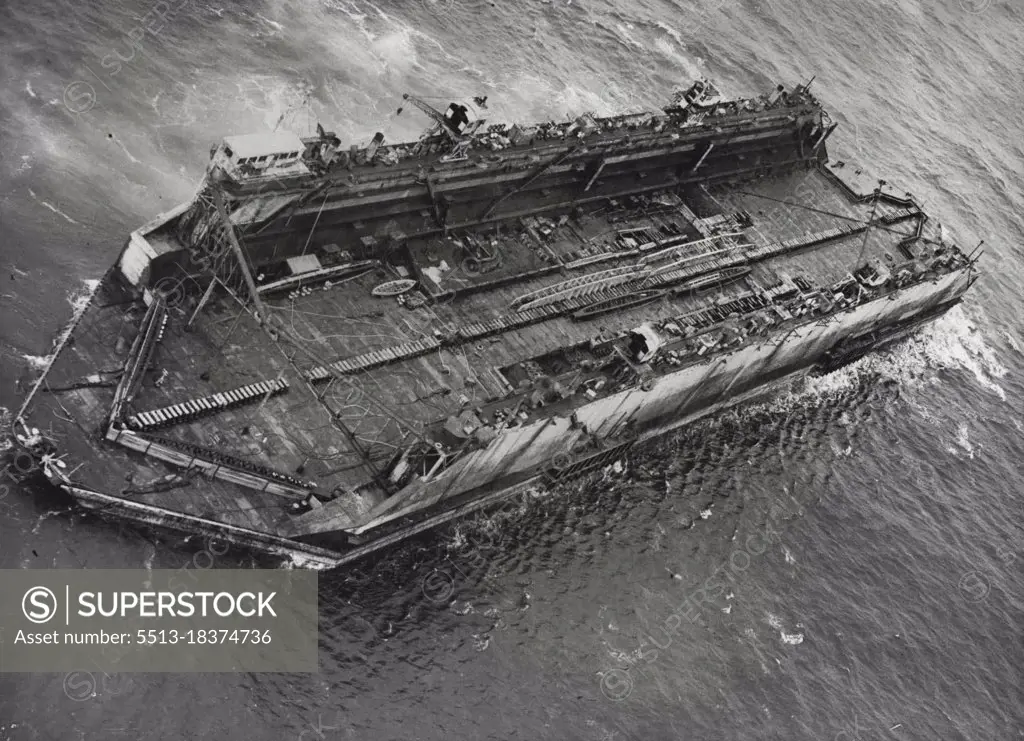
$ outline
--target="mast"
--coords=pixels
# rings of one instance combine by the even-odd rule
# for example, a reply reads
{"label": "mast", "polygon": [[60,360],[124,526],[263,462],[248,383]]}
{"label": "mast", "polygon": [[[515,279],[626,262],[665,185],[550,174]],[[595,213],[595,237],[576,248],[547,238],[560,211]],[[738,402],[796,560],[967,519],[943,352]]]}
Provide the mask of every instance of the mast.
{"label": "mast", "polygon": [[[304,343],[293,337],[284,325],[266,313],[244,252],[236,236],[234,227],[229,217],[218,182],[213,182],[211,188],[218,213],[223,222],[229,241],[247,285],[255,307],[257,321],[276,343],[280,336],[288,340],[289,344],[313,363],[328,370],[335,379],[356,390],[401,428],[420,441],[427,442],[422,432],[393,412],[388,405],[339,370]],[[343,433],[352,447],[375,477],[379,477],[381,472],[371,459],[369,453],[359,441],[355,434],[324,401],[322,396],[313,393],[327,407],[333,425]]]}
{"label": "mast", "polygon": [[250,270],[247,259],[235,233],[234,227],[230,220],[223,198],[219,182],[215,181],[211,177],[212,194],[219,215],[222,220],[232,249],[244,278],[252,300],[257,310],[256,319],[262,325],[266,317],[266,313]]}
{"label": "mast", "polygon": [[875,226],[875,218],[879,201],[882,193],[882,188],[887,184],[885,180],[879,178],[878,185],[873,191],[872,210],[868,220],[868,225],[864,232],[864,236],[859,254],[857,260],[854,265],[853,270],[859,269],[861,260],[865,251],[870,233]]}

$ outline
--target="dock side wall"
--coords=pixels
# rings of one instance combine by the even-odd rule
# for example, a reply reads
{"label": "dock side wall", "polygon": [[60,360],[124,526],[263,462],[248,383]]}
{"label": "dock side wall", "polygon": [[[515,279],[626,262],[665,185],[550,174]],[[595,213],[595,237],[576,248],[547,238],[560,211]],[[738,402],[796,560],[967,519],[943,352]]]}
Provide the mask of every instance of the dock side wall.
{"label": "dock side wall", "polygon": [[574,456],[573,449],[585,441],[588,434],[604,439],[610,445],[655,429],[675,427],[732,398],[814,365],[837,343],[919,315],[960,297],[969,285],[969,273],[961,271],[904,290],[894,298],[883,297],[857,307],[827,322],[809,322],[779,337],[770,337],[660,378],[652,390],[630,389],[595,401],[577,409],[577,417],[587,432],[561,417],[548,418],[503,433],[486,448],[472,453],[430,482],[416,481],[386,503],[393,505],[360,531],[482,486],[498,478],[525,473],[550,465],[553,457],[561,452]]}

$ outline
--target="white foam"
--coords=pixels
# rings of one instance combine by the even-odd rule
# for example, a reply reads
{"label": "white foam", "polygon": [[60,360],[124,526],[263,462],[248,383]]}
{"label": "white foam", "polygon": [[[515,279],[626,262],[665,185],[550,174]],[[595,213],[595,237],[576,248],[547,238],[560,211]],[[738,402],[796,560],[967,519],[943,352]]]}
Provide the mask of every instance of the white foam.
{"label": "white foam", "polygon": [[966,452],[969,458],[973,459],[975,449],[969,438],[969,430],[966,423],[962,422],[958,424],[955,442],[960,449],[959,451],[952,446],[948,446],[947,450],[955,455],[961,451]]}
{"label": "white foam", "polygon": [[129,151],[124,143],[116,138],[111,141],[117,142],[116,143],[126,155],[132,163],[137,164],[145,164],[137,158]]}
{"label": "white foam", "polygon": [[32,189],[28,189],[29,193],[32,197],[32,198],[45,207],[64,218],[64,219],[73,224],[79,224],[75,220],[65,214],[56,207],[46,201],[41,200],[34,192]]}
{"label": "white foam", "polygon": [[998,360],[996,349],[988,344],[984,334],[966,314],[962,307],[958,306],[908,339],[900,348],[893,359],[894,368],[902,368],[905,372],[926,368],[948,368],[964,370],[972,374],[981,386],[1006,401],[1005,390],[995,381],[1006,376],[1009,370]]}
{"label": "white foam", "polygon": [[669,36],[671,40],[660,38],[655,40],[654,46],[661,54],[670,59],[683,69],[682,79],[692,78],[696,79],[705,75],[704,60],[699,57],[692,58],[686,53],[687,47],[680,33],[670,26],[660,21],[655,21],[655,25]]}
{"label": "white foam", "polygon": [[269,19],[258,13],[255,16],[268,25],[272,26],[276,31],[280,31],[284,30],[284,26],[277,22]]}
{"label": "white foam", "polygon": [[[66,298],[73,310],[73,314],[76,316],[85,309],[100,282],[94,279],[83,280],[83,287],[69,293]],[[21,355],[32,367],[38,370],[46,370],[53,358],[53,354],[41,356],[26,354]],[[61,345],[74,328],[74,322],[72,320],[54,340],[54,348]]]}
{"label": "white foam", "polygon": [[93,279],[83,280],[83,287],[68,294],[67,299],[74,312],[82,311],[87,305],[96,289],[99,285],[99,280]]}
{"label": "white foam", "polygon": [[401,28],[382,35],[376,38],[370,47],[377,57],[383,61],[385,70],[392,71],[406,71],[414,68],[419,64],[413,39],[414,33],[412,28]]}
{"label": "white foam", "polygon": [[[895,346],[881,352],[873,352],[857,361],[834,372],[820,377],[807,377],[799,389],[782,394],[770,401],[748,407],[750,411],[785,413],[804,406],[808,400],[824,400],[855,389],[865,374],[878,375],[892,380],[909,389],[936,382],[931,371],[942,369],[956,369],[971,372],[981,387],[1006,400],[1005,390],[995,382],[1009,372],[999,361],[995,349],[986,343],[984,335],[959,306]],[[848,455],[851,451],[847,448],[834,451]]]}
{"label": "white foam", "polygon": [[[781,620],[775,614],[767,613],[767,622],[773,629],[779,631],[782,642],[789,645],[798,645],[803,642],[804,637],[803,633],[786,633]],[[797,628],[802,627],[802,624],[798,623]]]}

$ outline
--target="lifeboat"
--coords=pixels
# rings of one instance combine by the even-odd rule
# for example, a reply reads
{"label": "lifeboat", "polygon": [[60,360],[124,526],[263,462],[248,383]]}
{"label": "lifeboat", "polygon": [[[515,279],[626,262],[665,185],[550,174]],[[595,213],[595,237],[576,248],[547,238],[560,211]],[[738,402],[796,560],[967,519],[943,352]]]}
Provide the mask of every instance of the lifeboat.
{"label": "lifeboat", "polygon": [[631,294],[596,302],[587,306],[576,312],[571,317],[576,321],[582,321],[613,312],[637,307],[656,300],[662,295],[662,291],[644,291],[637,294]]}
{"label": "lifeboat", "polygon": [[382,297],[391,297],[403,294],[411,290],[418,282],[412,279],[400,279],[380,284],[373,288],[371,292],[373,296]]}

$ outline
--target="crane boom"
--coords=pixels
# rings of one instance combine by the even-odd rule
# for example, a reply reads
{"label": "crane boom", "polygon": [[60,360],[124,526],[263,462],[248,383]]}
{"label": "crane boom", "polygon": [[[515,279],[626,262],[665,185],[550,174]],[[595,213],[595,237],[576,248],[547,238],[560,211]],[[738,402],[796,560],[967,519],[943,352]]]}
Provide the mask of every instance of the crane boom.
{"label": "crane boom", "polygon": [[459,133],[452,128],[443,114],[424,101],[405,92],[403,99],[408,101],[425,113],[429,117],[438,124],[442,131],[455,143],[461,140]]}

